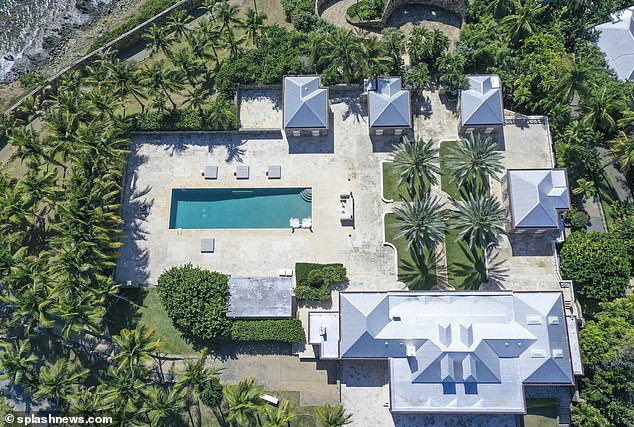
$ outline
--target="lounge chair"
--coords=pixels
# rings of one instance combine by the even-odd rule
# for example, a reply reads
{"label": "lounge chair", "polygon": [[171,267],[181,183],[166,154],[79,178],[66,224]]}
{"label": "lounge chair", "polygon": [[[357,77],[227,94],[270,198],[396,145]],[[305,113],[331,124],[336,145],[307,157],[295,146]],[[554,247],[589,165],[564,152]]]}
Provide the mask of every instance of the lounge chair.
{"label": "lounge chair", "polygon": [[306,229],[310,229],[312,232],[312,218],[308,217],[309,218],[303,218],[301,222],[301,228]]}
{"label": "lounge chair", "polygon": [[217,179],[218,177],[218,166],[212,165],[207,165],[204,170],[202,174],[205,180],[206,179]]}
{"label": "lounge chair", "polygon": [[214,253],[215,247],[215,238],[201,238],[201,253]]}
{"label": "lounge chair", "polygon": [[295,229],[301,228],[301,224],[299,218],[290,218],[289,223],[289,225],[293,232],[294,232]]}
{"label": "lounge chair", "polygon": [[269,179],[281,179],[281,166],[277,165],[270,165],[266,171],[265,171],[268,178]]}
{"label": "lounge chair", "polygon": [[250,170],[249,166],[244,165],[241,165],[237,166],[234,172],[235,177],[238,179],[249,179],[249,170]]}

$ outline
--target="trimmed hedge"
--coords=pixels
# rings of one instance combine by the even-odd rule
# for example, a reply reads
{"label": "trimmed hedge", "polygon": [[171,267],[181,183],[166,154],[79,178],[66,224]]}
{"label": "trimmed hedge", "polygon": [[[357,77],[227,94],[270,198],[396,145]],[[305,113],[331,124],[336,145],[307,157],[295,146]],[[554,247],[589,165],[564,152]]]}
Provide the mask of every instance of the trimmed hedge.
{"label": "trimmed hedge", "polygon": [[91,45],[90,44],[89,53],[103,46],[119,37],[172,6],[180,0],[147,0],[140,6],[137,14],[129,18],[117,27],[97,37]]}
{"label": "trimmed hedge", "polygon": [[240,341],[271,341],[286,342],[290,343],[303,341],[305,337],[305,333],[300,319],[285,319],[283,320],[240,320],[234,321],[231,335],[232,339]]}
{"label": "trimmed hedge", "polygon": [[226,317],[229,295],[228,276],[217,272],[212,272],[187,264],[183,266],[171,268],[162,273],[158,280],[158,291],[161,302],[172,321],[176,329],[188,337],[193,337],[201,339],[217,340],[227,338],[231,332],[231,320]]}
{"label": "trimmed hedge", "polygon": [[331,295],[331,285],[347,281],[346,272],[346,268],[341,263],[329,264],[305,263],[296,263],[295,270],[297,285],[295,289],[295,295],[298,300],[309,300],[326,301],[330,299]]}
{"label": "trimmed hedge", "polygon": [[147,111],[143,113],[138,113],[133,116],[133,122],[132,126],[133,130],[143,131],[160,130],[196,130],[219,131],[235,130],[237,127],[237,112],[234,104],[226,101],[216,101],[211,108],[203,110],[192,108],[179,109],[168,112]]}

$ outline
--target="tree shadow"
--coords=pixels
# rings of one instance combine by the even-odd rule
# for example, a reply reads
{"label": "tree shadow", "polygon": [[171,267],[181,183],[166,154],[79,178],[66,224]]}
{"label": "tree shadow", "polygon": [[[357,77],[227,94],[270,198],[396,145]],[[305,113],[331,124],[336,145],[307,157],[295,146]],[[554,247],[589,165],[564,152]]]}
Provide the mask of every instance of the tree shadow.
{"label": "tree shadow", "polygon": [[411,261],[401,259],[399,269],[399,280],[405,283],[410,290],[429,290],[437,284],[438,278],[437,266],[438,260],[436,253],[425,249],[422,253],[413,248],[409,250]]}
{"label": "tree shadow", "polygon": [[414,108],[418,111],[418,115],[422,117],[423,119],[427,120],[431,118],[433,114],[431,98],[425,95],[423,96],[414,98]]}
{"label": "tree shadow", "polygon": [[483,283],[487,281],[487,273],[485,256],[484,251],[477,248],[469,249],[467,245],[460,245],[460,248],[466,260],[465,262],[457,262],[448,267],[448,272],[454,276],[464,278],[462,285],[455,287],[464,290],[478,290]]}

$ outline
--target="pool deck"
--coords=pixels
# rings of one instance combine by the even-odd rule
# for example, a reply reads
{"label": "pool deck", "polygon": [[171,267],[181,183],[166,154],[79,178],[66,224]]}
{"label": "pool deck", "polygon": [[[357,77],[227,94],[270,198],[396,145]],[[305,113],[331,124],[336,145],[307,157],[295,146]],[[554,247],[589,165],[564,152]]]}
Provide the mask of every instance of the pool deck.
{"label": "pool deck", "polygon": [[[349,269],[350,289],[377,290],[395,289],[402,285],[396,281],[395,256],[393,249],[383,244],[383,216],[389,207],[381,201],[381,161],[389,155],[391,140],[369,138],[367,127],[367,114],[363,105],[354,94],[331,101],[333,130],[328,137],[299,138],[289,141],[280,133],[256,132],[247,134],[229,133],[204,134],[199,133],[137,134],[132,137],[132,151],[128,164],[123,204],[124,238],[116,274],[117,282],[155,286],[159,275],[168,268],[190,262],[201,267],[240,277],[276,276],[280,268],[293,268],[296,262],[341,262]],[[169,221],[172,188],[231,188],[312,187],[313,201],[313,230],[267,229],[251,229],[169,230]],[[341,226],[338,194],[353,192],[355,207],[355,227]],[[200,239],[204,237],[215,237],[215,253],[200,254]],[[219,165],[218,180],[205,180],[200,174],[206,165]],[[250,179],[238,180],[232,175],[235,167],[242,164],[250,166]],[[265,169],[270,165],[282,165],[282,179],[267,179]],[[150,206],[146,213],[140,205]]]}

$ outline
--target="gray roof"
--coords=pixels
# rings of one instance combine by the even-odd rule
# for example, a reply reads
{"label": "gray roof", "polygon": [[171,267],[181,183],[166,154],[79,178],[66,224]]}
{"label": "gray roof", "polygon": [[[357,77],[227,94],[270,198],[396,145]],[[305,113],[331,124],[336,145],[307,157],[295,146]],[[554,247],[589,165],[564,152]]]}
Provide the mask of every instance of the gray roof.
{"label": "gray roof", "polygon": [[615,71],[619,79],[623,81],[630,80],[634,80],[634,13],[633,15],[634,7],[618,11],[610,16],[611,21],[594,27],[600,32],[597,44],[599,48],[605,55],[608,66]]}
{"label": "gray roof", "polygon": [[391,410],[395,412],[510,413],[523,413],[525,409],[523,386],[529,384],[572,385],[574,381],[562,294],[558,292],[406,292],[354,293],[342,292],[340,296],[340,358],[388,358],[390,373]]}
{"label": "gray roof", "polygon": [[561,210],[569,209],[571,205],[566,170],[562,169],[538,169],[536,170],[508,170],[508,180],[512,222],[513,228],[558,228],[560,224],[559,214]]}
{"label": "gray roof", "polygon": [[495,75],[472,75],[468,76],[469,89],[460,91],[460,104],[461,122],[462,126],[503,125],[504,121],[501,84],[499,76]]}
{"label": "gray roof", "polygon": [[408,128],[412,126],[412,120],[409,90],[402,89],[401,77],[387,77],[385,78],[378,78],[376,90],[369,91],[368,97],[369,113],[370,127],[406,127]]}
{"label": "gray roof", "polygon": [[267,278],[229,278],[229,309],[227,313],[227,317],[232,318],[288,318],[292,317],[292,293],[293,287],[291,278],[287,277],[271,277]]}
{"label": "gray roof", "polygon": [[308,343],[315,345],[319,345],[319,350],[320,358],[325,359],[337,359],[339,356],[339,312],[309,312],[309,320]]}
{"label": "gray roof", "polygon": [[284,78],[283,109],[283,127],[302,129],[327,128],[328,120],[328,89],[321,87],[321,83],[320,76],[287,76]]}

